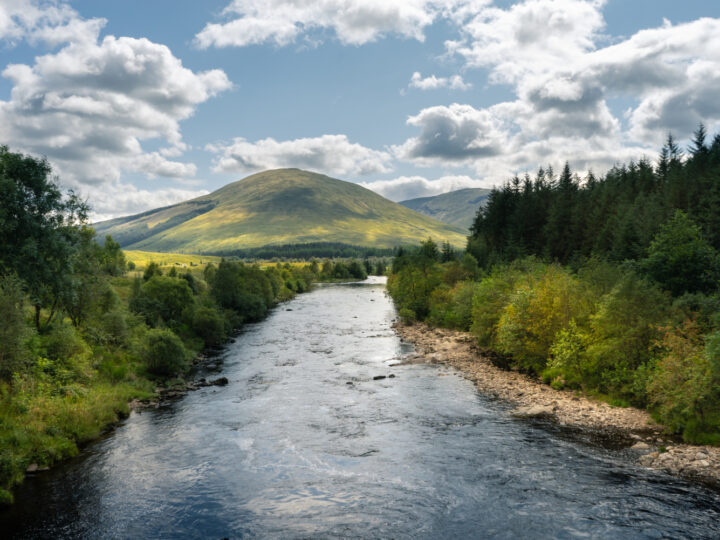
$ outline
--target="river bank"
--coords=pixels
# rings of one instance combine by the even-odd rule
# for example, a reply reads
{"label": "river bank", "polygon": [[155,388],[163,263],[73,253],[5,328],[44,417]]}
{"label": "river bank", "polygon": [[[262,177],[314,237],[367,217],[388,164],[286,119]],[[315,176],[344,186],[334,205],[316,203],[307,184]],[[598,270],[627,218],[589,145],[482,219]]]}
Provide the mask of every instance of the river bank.
{"label": "river bank", "polygon": [[543,417],[553,420],[560,425],[605,435],[612,435],[630,450],[629,454],[641,466],[665,471],[674,475],[720,486],[720,448],[678,443],[664,433],[664,428],[645,411],[629,407],[625,408],[615,407],[568,390],[557,390],[525,374],[502,369],[492,364],[477,347],[475,338],[469,333],[431,327],[423,323],[407,324],[396,321],[394,328],[403,340],[415,345],[415,353],[405,358],[403,363],[437,363],[451,366],[462,372],[482,393],[496,397],[515,406],[513,415],[519,417]]}

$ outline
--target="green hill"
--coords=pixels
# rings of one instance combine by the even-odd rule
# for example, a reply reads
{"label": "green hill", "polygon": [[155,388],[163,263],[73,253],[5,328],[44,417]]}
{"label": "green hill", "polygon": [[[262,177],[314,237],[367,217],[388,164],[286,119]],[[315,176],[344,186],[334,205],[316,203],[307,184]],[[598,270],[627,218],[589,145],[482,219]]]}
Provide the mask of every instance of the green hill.
{"label": "green hill", "polygon": [[445,223],[467,230],[471,227],[479,207],[485,204],[486,199],[491,190],[478,188],[466,188],[435,196],[412,199],[398,203],[420,213]]}
{"label": "green hill", "polygon": [[259,173],[228,185],[210,194],[193,200],[127,217],[102,222],[94,225],[99,236],[110,234],[126,249],[150,251],[209,254],[271,245],[331,242],[373,247],[391,247],[419,242],[430,237],[439,242],[447,240],[455,246],[464,246],[466,231],[426,217],[358,185],[298,169],[280,169]]}

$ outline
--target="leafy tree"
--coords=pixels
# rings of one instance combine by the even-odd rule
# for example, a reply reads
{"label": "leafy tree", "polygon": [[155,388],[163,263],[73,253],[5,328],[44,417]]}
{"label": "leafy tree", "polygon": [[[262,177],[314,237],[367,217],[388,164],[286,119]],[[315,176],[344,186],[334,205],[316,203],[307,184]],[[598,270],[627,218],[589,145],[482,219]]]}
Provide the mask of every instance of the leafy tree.
{"label": "leafy tree", "polygon": [[16,278],[7,276],[0,279],[0,379],[9,380],[14,372],[20,368],[28,357],[28,352],[26,344],[29,334],[25,319],[24,308],[25,295],[22,289],[22,283]]}
{"label": "leafy tree", "polygon": [[[22,277],[31,300],[35,308],[35,325],[39,331],[52,321],[59,307],[61,296],[71,285],[73,254],[79,243],[80,226],[87,222],[88,206],[72,192],[64,196],[51,177],[51,168],[46,160],[9,152],[7,147],[0,146],[0,274],[13,273]],[[40,321],[43,308],[47,308],[48,312],[45,322]]]}
{"label": "leafy tree", "polygon": [[143,281],[147,281],[151,279],[156,276],[163,276],[162,269],[161,269],[158,263],[151,261],[146,268],[143,275]]}
{"label": "leafy tree", "polygon": [[650,245],[647,257],[639,263],[642,271],[676,296],[686,293],[702,292],[706,293],[717,290],[720,277],[720,262],[717,251],[703,238],[701,230],[684,212],[678,210],[669,222],[663,226]]}
{"label": "leafy tree", "polygon": [[141,356],[149,373],[162,377],[170,377],[186,371],[189,366],[189,354],[182,342],[174,333],[166,329],[150,329],[143,343]]}
{"label": "leafy tree", "polygon": [[194,307],[194,297],[188,283],[182,279],[156,275],[141,285],[137,294],[131,300],[131,309],[143,315],[148,323],[152,325],[158,325],[161,321],[167,324],[173,324],[181,321],[184,310]]}

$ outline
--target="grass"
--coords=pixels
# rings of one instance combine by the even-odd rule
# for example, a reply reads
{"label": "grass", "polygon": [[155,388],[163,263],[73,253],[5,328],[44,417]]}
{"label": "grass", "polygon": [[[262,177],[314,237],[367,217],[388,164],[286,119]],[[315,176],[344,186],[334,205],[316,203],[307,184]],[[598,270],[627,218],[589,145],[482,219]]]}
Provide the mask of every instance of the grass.
{"label": "grass", "polygon": [[221,257],[180,253],[151,252],[147,251],[130,250],[124,250],[126,260],[135,264],[137,270],[144,270],[150,262],[154,262],[161,266],[164,270],[174,266],[178,268],[186,268],[203,267],[209,263],[216,264],[220,262]]}
{"label": "grass", "polygon": [[147,380],[132,377],[120,382],[110,382],[96,372],[92,378],[79,384],[58,385],[48,380],[33,380],[29,377],[15,382],[15,387],[11,392],[6,383],[0,386],[0,472],[4,485],[0,485],[0,503],[12,503],[11,487],[23,480],[27,467],[32,464],[47,467],[62,459],[76,455],[80,445],[96,438],[108,427],[129,413],[128,402],[135,398],[146,398],[153,395],[153,385]]}

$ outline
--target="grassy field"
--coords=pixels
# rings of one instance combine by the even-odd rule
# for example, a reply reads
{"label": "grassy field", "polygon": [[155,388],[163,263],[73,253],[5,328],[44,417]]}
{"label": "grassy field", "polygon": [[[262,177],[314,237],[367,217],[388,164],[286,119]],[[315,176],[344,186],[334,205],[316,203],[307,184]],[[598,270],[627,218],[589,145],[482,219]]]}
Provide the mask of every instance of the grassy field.
{"label": "grassy field", "polygon": [[155,262],[164,269],[174,266],[181,268],[190,267],[203,267],[209,263],[218,264],[221,259],[220,257],[201,255],[174,253],[166,253],[132,250],[124,251],[127,261],[134,263],[137,270],[144,270],[150,262]]}

